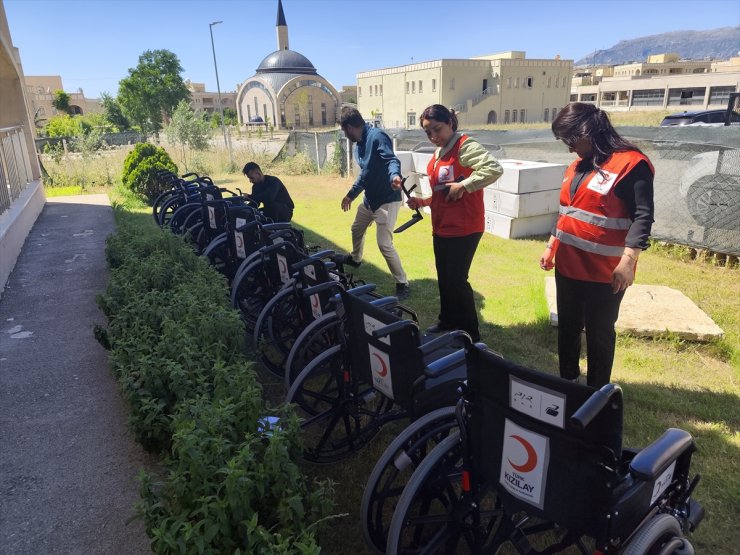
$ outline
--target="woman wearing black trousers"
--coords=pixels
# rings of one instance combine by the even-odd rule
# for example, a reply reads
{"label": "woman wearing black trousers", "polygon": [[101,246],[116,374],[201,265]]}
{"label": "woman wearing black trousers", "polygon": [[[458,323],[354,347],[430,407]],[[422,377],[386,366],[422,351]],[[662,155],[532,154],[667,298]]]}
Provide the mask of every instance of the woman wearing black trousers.
{"label": "woman wearing black trousers", "polygon": [[620,304],[627,288],[633,283],[639,254],[647,247],[653,218],[653,166],[647,157],[634,145],[622,138],[612,126],[606,113],[592,105],[583,103],[571,103],[560,111],[552,124],[552,133],[579,157],[566,170],[560,196],[560,215],[540,261],[541,268],[548,271],[554,267],[557,290],[559,363],[561,377],[574,380],[580,376],[581,333],[585,326],[587,343],[587,384],[596,388],[609,384],[614,357],[616,336],[614,327],[618,317]]}
{"label": "woman wearing black trousers", "polygon": [[425,109],[420,118],[421,125],[430,141],[438,147],[427,168],[433,193],[430,199],[412,198],[406,203],[413,209],[430,205],[432,214],[433,241],[440,299],[439,321],[426,331],[433,333],[455,329],[467,331],[475,342],[480,340],[477,314],[472,287],[468,281],[469,270],[485,226],[483,188],[497,180],[503,173],[501,166],[486,149],[470,137],[457,132],[457,119],[454,113],[441,105],[432,105]]}

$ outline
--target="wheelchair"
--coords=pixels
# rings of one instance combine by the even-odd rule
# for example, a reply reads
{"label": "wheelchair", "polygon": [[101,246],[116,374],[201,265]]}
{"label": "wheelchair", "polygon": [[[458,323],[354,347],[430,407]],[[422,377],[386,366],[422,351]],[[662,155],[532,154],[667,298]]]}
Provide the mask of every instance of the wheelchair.
{"label": "wheelchair", "polygon": [[[348,457],[366,445],[387,423],[401,419],[416,419],[439,408],[454,405],[459,395],[459,384],[465,377],[464,351],[460,347],[459,337],[463,332],[452,332],[422,345],[421,338],[414,314],[390,297],[368,301],[349,291],[340,293],[345,316],[342,320],[341,342],[324,351],[306,366],[294,380],[285,400],[293,404],[301,420],[304,444],[304,459],[317,463],[331,463]],[[413,320],[403,320],[398,311],[409,313]]]}
{"label": "wheelchair", "polygon": [[620,387],[611,383],[597,390],[511,363],[479,343],[467,349],[468,382],[455,410],[459,428],[438,444],[421,462],[406,485],[393,514],[386,547],[388,554],[433,553],[495,553],[507,541],[519,553],[555,553],[570,547],[581,553],[663,554],[694,553],[686,535],[697,528],[705,511],[691,496],[700,478],[690,478],[690,464],[695,445],[689,433],[673,427],[643,450],[622,449],[622,399]]}

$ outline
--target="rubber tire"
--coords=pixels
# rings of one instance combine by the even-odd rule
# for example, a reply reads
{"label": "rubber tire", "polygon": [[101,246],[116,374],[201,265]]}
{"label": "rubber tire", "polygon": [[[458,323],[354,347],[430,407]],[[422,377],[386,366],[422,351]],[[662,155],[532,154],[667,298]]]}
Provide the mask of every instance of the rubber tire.
{"label": "rubber tire", "polygon": [[[361,504],[361,520],[366,543],[378,553],[384,553],[387,544],[389,521],[405,485],[412,474],[431,450],[450,434],[451,430],[457,430],[457,422],[454,406],[440,408],[424,415],[410,424],[390,443],[375,465],[366,483]],[[391,514],[388,518],[388,508]]]}
{"label": "rubber tire", "polygon": [[258,348],[261,354],[261,361],[268,370],[278,378],[283,378],[285,374],[284,365],[287,357],[295,340],[302,330],[302,321],[295,298],[297,294],[294,288],[295,280],[291,279],[286,283],[284,288],[271,298],[264,307],[257,320],[253,335],[254,343]]}
{"label": "rubber tire", "polygon": [[679,550],[675,550],[670,553],[686,555],[693,555],[694,551],[693,547],[690,543],[683,535],[679,521],[671,515],[662,513],[655,516],[650,520],[636,533],[622,552],[622,555],[653,555],[661,552],[661,546],[664,546],[666,542],[676,538],[682,539],[683,543],[683,547]]}
{"label": "rubber tire", "polygon": [[288,389],[300,373],[314,358],[330,347],[342,343],[341,332],[343,323],[336,312],[328,312],[307,326],[296,339],[286,360],[284,374],[285,385]]}

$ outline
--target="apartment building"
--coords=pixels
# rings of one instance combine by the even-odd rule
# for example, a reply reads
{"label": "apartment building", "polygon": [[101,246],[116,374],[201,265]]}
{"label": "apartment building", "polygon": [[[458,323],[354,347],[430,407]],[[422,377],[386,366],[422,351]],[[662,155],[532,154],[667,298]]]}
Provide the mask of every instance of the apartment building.
{"label": "apartment building", "polygon": [[362,72],[357,74],[357,107],[366,119],[381,120],[385,127],[415,128],[419,125],[418,118],[426,107],[432,104],[441,104],[455,109],[461,126],[500,123],[519,123],[551,121],[555,113],[567,103],[569,99],[573,64],[572,60],[550,59],[527,59],[524,51],[510,51],[467,59],[442,59]]}
{"label": "apartment building", "polygon": [[[191,81],[185,81],[185,84],[190,92],[190,106],[193,110],[211,113],[219,111],[218,104],[218,92],[206,92],[206,87],[205,83],[194,83]],[[221,92],[221,105],[223,109],[230,108],[236,111],[236,92]]]}
{"label": "apartment building", "polygon": [[677,53],[648,56],[646,63],[632,63],[613,66],[609,72],[606,67],[576,69],[572,83],[570,100],[592,103],[603,109],[615,111],[639,111],[683,109],[705,109],[726,107],[731,93],[740,91],[740,56],[723,62],[680,60]]}
{"label": "apartment building", "polygon": [[[56,91],[64,90],[61,76],[25,76],[25,88],[32,115],[37,122],[43,123],[57,114],[57,110],[53,106]],[[90,113],[101,113],[103,109],[99,99],[92,99],[86,98],[82,89],[79,89],[75,92],[68,92],[70,99],[70,107],[72,115],[84,115]]]}

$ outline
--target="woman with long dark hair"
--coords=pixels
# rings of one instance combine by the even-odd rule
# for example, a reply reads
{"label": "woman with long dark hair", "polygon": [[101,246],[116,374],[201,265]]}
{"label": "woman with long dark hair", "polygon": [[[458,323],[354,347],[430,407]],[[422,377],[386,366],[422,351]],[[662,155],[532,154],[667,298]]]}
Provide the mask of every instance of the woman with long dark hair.
{"label": "woman with long dark hair", "polygon": [[438,322],[426,330],[431,334],[457,328],[468,332],[474,341],[480,341],[479,326],[472,287],[468,281],[469,270],[479,242],[485,227],[483,188],[498,179],[503,173],[501,166],[485,148],[466,135],[457,132],[458,122],[454,112],[439,104],[426,107],[420,118],[420,122],[429,139],[437,148],[426,169],[434,193],[429,199],[411,198],[407,204],[412,210],[424,206],[431,206],[433,242],[440,300],[440,310]]}
{"label": "woman with long dark hair", "polygon": [[614,358],[616,334],[614,328],[625,291],[634,281],[637,262],[641,252],[647,248],[654,214],[653,193],[654,167],[638,147],[621,137],[611,124],[606,113],[590,104],[574,102],[563,108],[552,122],[552,133],[579,157],[566,170],[560,196],[560,215],[540,260],[541,269],[549,270],[554,267],[557,290],[559,367],[561,377],[574,380],[580,376],[581,333],[585,326],[587,345],[587,384],[597,388],[609,383]]}

